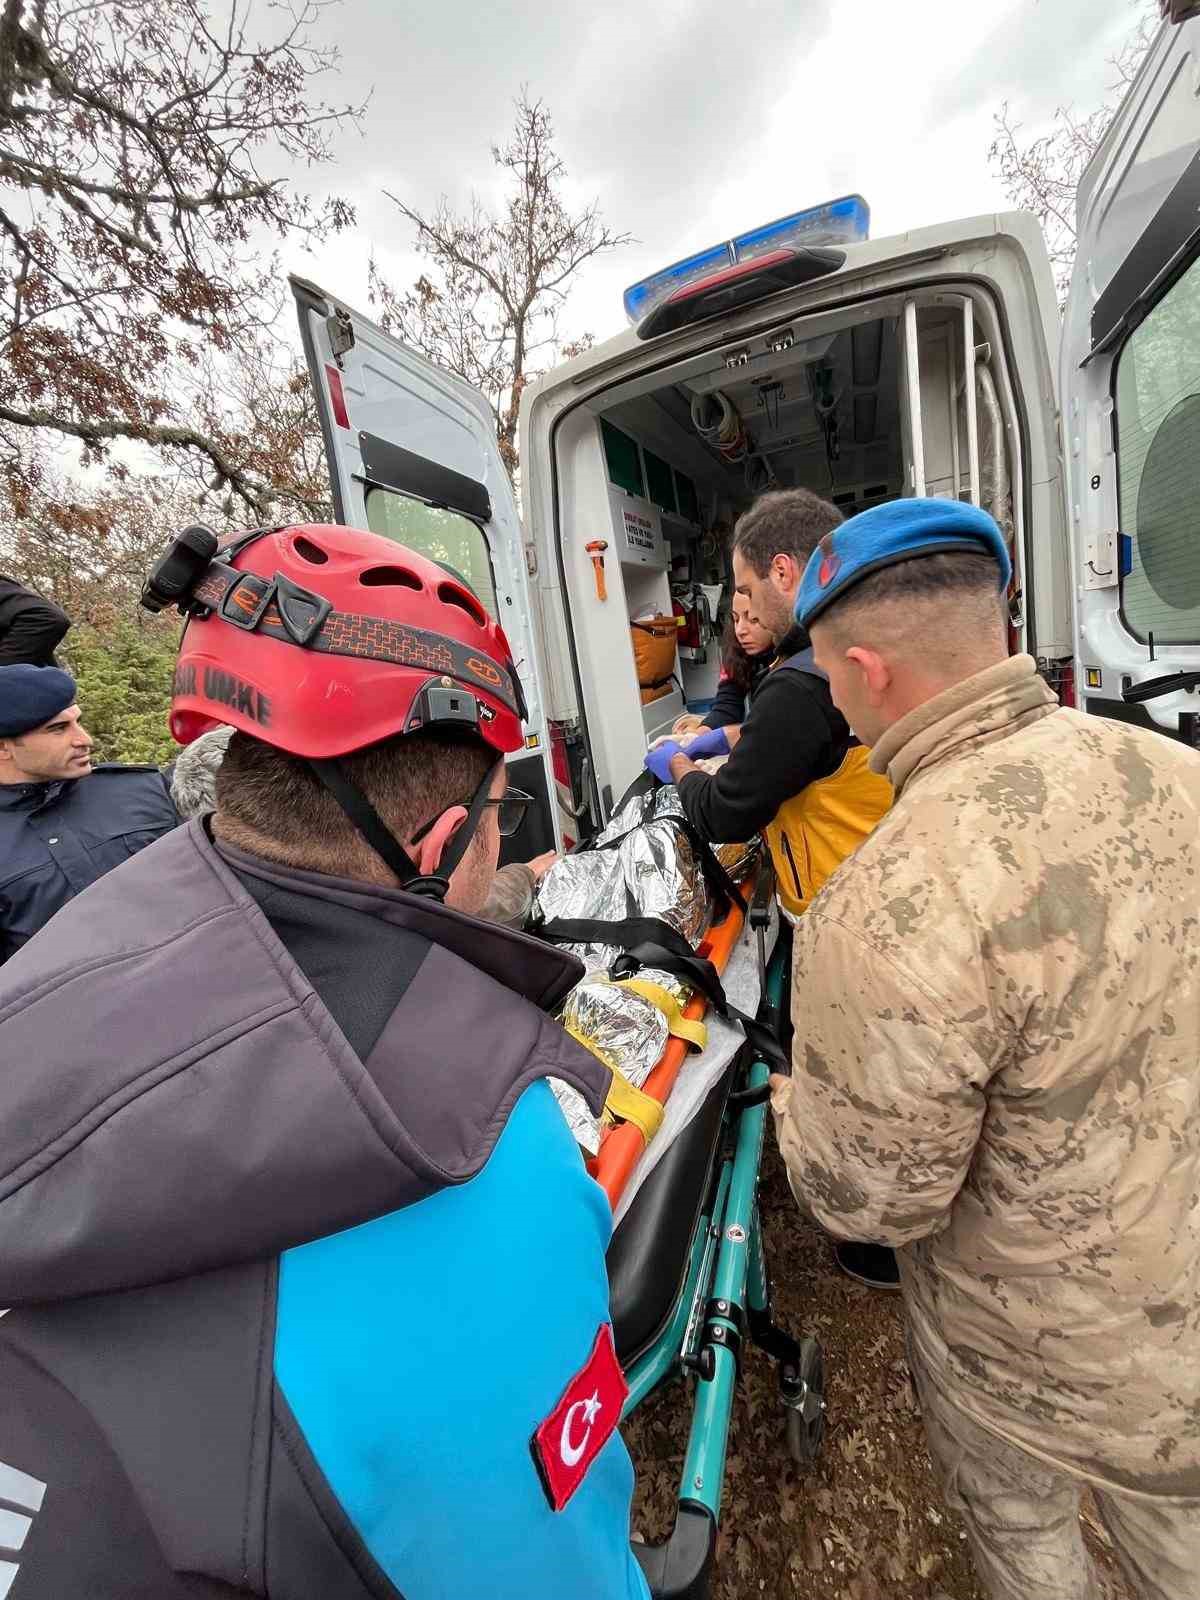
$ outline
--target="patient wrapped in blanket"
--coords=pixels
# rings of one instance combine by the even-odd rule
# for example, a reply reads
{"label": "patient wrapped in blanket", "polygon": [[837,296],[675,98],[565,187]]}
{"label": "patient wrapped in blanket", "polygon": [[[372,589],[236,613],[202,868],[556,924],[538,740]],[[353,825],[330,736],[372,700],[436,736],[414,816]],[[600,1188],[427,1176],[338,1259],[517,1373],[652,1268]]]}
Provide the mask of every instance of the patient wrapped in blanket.
{"label": "patient wrapped in blanket", "polygon": [[[540,922],[587,919],[620,924],[631,918],[653,917],[667,924],[696,949],[708,930],[716,908],[697,850],[683,826],[683,811],[673,785],[627,798],[591,846],[556,863],[540,884],[531,932],[537,935]],[[560,1018],[569,1031],[639,1089],[663,1053],[671,1028],[681,1031],[677,1013],[692,996],[688,984],[673,975],[648,969],[640,970],[629,985],[613,983],[610,970],[622,952],[618,946],[597,941],[569,946],[584,962],[588,973],[566,999]],[[572,1088],[555,1082],[553,1087],[578,1143],[591,1155],[599,1149],[601,1125]],[[713,852],[730,877],[742,876],[758,847],[726,844]]]}

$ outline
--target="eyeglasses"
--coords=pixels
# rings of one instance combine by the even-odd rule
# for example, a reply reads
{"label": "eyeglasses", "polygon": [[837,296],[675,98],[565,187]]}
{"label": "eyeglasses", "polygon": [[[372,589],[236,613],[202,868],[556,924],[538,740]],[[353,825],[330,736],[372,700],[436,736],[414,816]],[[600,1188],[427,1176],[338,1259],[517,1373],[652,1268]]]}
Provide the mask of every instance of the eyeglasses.
{"label": "eyeglasses", "polygon": [[[485,799],[484,807],[496,807],[498,811],[498,831],[501,837],[509,837],[519,832],[534,797],[518,789],[510,787],[502,797]],[[412,843],[417,844],[430,832],[439,818],[435,817],[425,824],[413,835]]]}
{"label": "eyeglasses", "polygon": [[501,837],[509,837],[517,833],[523,824],[534,797],[520,790],[510,787],[503,796],[498,799],[489,798],[484,805],[496,807],[498,812],[498,830]]}

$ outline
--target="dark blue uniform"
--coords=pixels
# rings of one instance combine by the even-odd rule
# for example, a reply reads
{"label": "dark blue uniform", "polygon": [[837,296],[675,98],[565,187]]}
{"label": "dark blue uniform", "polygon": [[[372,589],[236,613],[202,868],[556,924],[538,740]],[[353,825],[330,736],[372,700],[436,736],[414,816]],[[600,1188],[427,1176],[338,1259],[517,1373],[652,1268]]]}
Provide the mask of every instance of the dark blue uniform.
{"label": "dark blue uniform", "polygon": [[68,901],[114,867],[176,825],[178,818],[164,777],[156,767],[99,764],[88,777],[43,783],[0,785],[0,963],[8,959]]}

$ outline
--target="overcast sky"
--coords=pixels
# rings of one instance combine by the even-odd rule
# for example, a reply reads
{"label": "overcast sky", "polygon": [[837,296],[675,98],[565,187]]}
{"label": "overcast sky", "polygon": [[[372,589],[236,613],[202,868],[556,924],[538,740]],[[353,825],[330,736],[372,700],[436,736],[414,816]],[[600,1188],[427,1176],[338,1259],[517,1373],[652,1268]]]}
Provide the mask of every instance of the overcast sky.
{"label": "overcast sky", "polygon": [[335,164],[308,177],[309,187],[337,189],[357,205],[358,228],[308,257],[290,248],[284,262],[350,303],[365,308],[368,253],[374,251],[398,283],[416,276],[410,229],[381,192],[387,187],[423,209],[445,194],[457,205],[495,196],[488,146],[508,133],[513,98],[523,84],[550,106],[574,201],[598,200],[605,221],[637,241],[582,270],[571,298],[565,330],[607,337],[624,326],[620,295],[626,285],[684,254],[795,209],[856,190],[871,204],[873,236],[1005,206],[986,159],[994,113],[1005,99],[1031,131],[1044,125],[1060,102],[1090,110],[1104,99],[1115,77],[1107,62],[1138,19],[1129,0],[791,0],[556,0],[533,7],[510,0],[346,0],[324,13],[319,34],[342,49],[340,74],[326,81],[327,98],[350,100],[374,90],[362,132],[338,135]]}

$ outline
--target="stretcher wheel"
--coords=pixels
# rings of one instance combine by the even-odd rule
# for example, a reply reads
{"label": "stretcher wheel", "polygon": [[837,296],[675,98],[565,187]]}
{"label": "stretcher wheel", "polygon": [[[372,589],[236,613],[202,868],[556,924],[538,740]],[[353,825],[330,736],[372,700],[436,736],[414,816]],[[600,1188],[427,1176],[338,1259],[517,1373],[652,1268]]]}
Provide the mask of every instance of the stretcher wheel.
{"label": "stretcher wheel", "polygon": [[815,1338],[805,1337],[799,1341],[799,1359],[781,1372],[781,1395],[785,1409],[786,1431],[789,1452],[794,1462],[801,1466],[808,1466],[816,1461],[823,1439],[826,1409],[824,1398],[824,1365],[822,1348]]}

